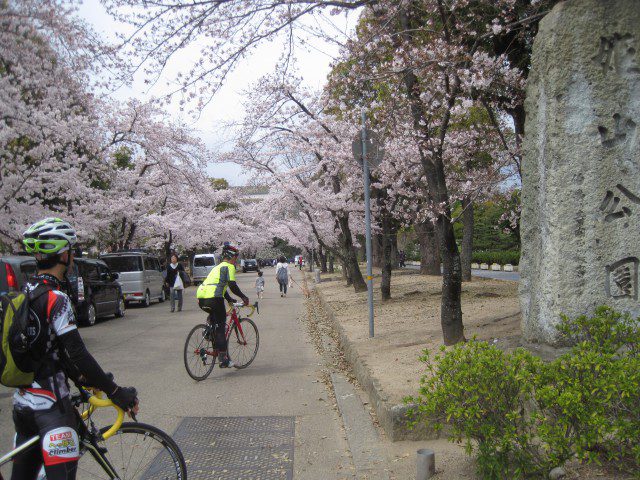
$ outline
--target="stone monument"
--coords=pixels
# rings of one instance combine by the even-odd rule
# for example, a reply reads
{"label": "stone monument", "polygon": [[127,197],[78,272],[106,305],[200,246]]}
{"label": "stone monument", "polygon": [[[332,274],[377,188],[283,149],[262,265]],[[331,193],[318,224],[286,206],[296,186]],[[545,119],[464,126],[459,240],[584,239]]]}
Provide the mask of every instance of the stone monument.
{"label": "stone monument", "polygon": [[520,293],[523,318],[523,333],[528,340],[556,344],[558,337],[555,327],[563,313],[571,317],[592,313],[596,306],[605,304],[636,316],[640,315],[639,287],[640,231],[640,11],[640,0],[568,0],[557,5],[542,21],[534,44],[531,70],[527,86],[525,139],[524,144],[521,232],[522,252]]}

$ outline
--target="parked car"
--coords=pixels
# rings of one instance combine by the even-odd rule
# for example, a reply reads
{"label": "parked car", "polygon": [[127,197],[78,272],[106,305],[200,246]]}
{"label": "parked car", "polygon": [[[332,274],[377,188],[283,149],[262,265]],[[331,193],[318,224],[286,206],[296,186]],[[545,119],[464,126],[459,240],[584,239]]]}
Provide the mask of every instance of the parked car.
{"label": "parked car", "polygon": [[122,287],[125,303],[140,302],[144,307],[148,307],[153,299],[163,302],[166,298],[162,270],[158,258],[146,252],[132,250],[105,254],[100,257],[112,271],[119,274],[119,282]]}
{"label": "parked car", "polygon": [[241,261],[242,267],[242,271],[245,273],[249,271],[259,271],[259,268],[258,263],[256,259],[244,259]]}
{"label": "parked car", "polygon": [[214,254],[212,253],[208,253],[206,254],[198,254],[194,256],[192,267],[192,272],[191,279],[194,285],[196,285],[204,281],[214,266],[218,263]]}
{"label": "parked car", "polygon": [[0,294],[4,294],[11,291],[19,291],[31,276],[36,273],[36,262],[34,258],[30,256],[11,255],[0,257]]}
{"label": "parked car", "polygon": [[90,326],[94,325],[97,319],[110,316],[121,317],[125,316],[125,303],[121,285],[118,281],[119,276],[117,272],[112,272],[104,261],[96,259],[82,258],[75,258],[73,267],[67,274],[69,282],[69,293],[76,310],[78,321],[83,324]]}

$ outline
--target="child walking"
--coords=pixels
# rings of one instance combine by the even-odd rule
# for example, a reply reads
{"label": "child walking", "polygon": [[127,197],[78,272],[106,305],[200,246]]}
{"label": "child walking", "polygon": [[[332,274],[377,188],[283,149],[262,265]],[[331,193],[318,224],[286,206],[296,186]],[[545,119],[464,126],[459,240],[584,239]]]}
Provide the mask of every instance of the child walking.
{"label": "child walking", "polygon": [[255,282],[255,286],[258,299],[262,299],[264,289],[265,281],[263,277],[263,272],[259,271],[258,273],[258,277]]}

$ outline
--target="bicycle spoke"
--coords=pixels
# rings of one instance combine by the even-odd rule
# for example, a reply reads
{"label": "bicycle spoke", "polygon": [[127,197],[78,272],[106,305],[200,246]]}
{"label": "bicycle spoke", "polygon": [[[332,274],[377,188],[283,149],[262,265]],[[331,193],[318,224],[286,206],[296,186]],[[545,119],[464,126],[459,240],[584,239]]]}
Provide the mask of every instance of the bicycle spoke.
{"label": "bicycle spoke", "polygon": [[242,318],[233,327],[233,336],[229,334],[228,342],[229,354],[237,368],[244,368],[250,364],[256,356],[259,344],[259,336],[257,328],[253,322],[247,318]]}
{"label": "bicycle spoke", "polygon": [[212,340],[205,338],[208,328],[206,325],[198,325],[193,328],[189,334],[185,343],[184,352],[184,361],[185,367],[190,376],[196,380],[202,380],[208,376],[212,370],[215,362],[215,358],[213,354],[214,350]]}
{"label": "bicycle spoke", "polygon": [[[105,450],[100,456],[108,460],[120,480],[163,480],[184,479],[186,475],[186,470],[183,457],[179,450],[166,434],[150,426],[138,423],[131,423],[123,425],[116,435],[103,442]],[[77,478],[95,478],[106,479],[110,478],[103,470],[99,463],[85,453],[81,458],[79,469],[82,474]]]}

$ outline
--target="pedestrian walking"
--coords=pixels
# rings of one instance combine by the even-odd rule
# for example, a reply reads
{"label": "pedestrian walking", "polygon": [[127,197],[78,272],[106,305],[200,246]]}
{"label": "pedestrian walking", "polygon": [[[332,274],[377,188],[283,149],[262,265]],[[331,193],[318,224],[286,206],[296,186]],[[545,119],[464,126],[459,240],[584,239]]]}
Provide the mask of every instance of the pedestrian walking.
{"label": "pedestrian walking", "polygon": [[402,268],[406,267],[405,261],[406,259],[406,255],[403,249],[399,253],[399,266]]}
{"label": "pedestrian walking", "polygon": [[303,265],[303,258],[301,254],[298,258],[298,263],[300,271],[302,271]]}
{"label": "pedestrian walking", "polygon": [[263,277],[263,272],[259,271],[258,273],[258,277],[255,282],[256,293],[258,298],[258,299],[262,299],[263,293],[264,291],[265,281]]}
{"label": "pedestrian walking", "polygon": [[276,266],[276,279],[279,285],[281,297],[286,297],[289,278],[288,264],[285,257],[280,257],[279,261]]}
{"label": "pedestrian walking", "polygon": [[178,258],[176,254],[172,254],[171,259],[171,263],[167,266],[166,275],[166,283],[170,289],[170,296],[171,312],[175,312],[175,304],[177,299],[178,303],[177,307],[179,312],[182,310],[183,302],[183,294],[184,284],[183,279],[186,275],[184,268],[178,261]]}

